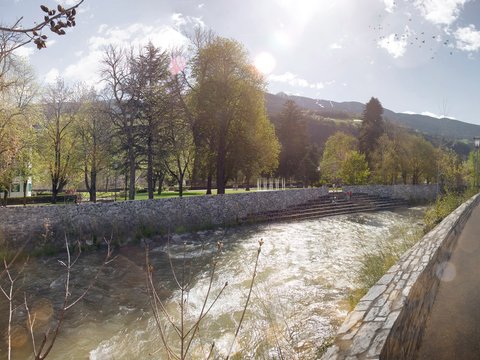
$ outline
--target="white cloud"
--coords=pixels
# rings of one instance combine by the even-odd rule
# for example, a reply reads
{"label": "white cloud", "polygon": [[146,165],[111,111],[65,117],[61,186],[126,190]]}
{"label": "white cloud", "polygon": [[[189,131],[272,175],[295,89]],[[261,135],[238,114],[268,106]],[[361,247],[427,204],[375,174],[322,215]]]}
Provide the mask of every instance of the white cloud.
{"label": "white cloud", "polygon": [[57,40],[53,39],[48,39],[46,43],[47,47],[51,47],[57,43]]}
{"label": "white cloud", "polygon": [[[379,47],[385,49],[393,58],[397,58],[402,57],[405,53],[407,48],[408,40],[408,35],[406,35],[399,37],[393,33],[388,36],[384,38],[377,43]],[[408,27],[406,33],[408,34]]]}
{"label": "white cloud", "polygon": [[474,25],[469,25],[469,26],[457,29],[454,34],[456,41],[456,47],[463,51],[478,51],[480,48],[480,31],[477,31]]}
{"label": "white cloud", "polygon": [[300,78],[296,75],[290,72],[285,73],[280,75],[273,74],[268,76],[269,81],[285,83],[289,84],[290,86],[297,87],[316,89],[322,89],[326,86],[321,82],[313,83],[309,83],[306,79]]}
{"label": "white cloud", "polygon": [[49,84],[54,83],[56,80],[60,75],[60,73],[58,69],[57,68],[53,68],[45,75],[44,80],[45,82]]}
{"label": "white cloud", "polygon": [[171,17],[171,19],[175,27],[183,29],[184,28],[186,28],[205,27],[205,23],[203,21],[200,17],[186,16],[180,13],[173,13]]}
{"label": "white cloud", "polygon": [[65,6],[69,7],[74,5],[78,3],[78,1],[76,0],[56,0],[57,3],[62,5]]}
{"label": "white cloud", "polygon": [[35,50],[33,47],[27,46],[23,46],[21,47],[16,49],[14,52],[15,55],[25,58],[29,58],[33,54]]}
{"label": "white cloud", "polygon": [[329,47],[330,49],[335,50],[341,49],[343,48],[342,45],[341,45],[337,43],[332,43]]}
{"label": "white cloud", "polygon": [[465,3],[470,0],[415,0],[414,5],[420,10],[421,14],[425,19],[434,24],[439,25],[450,25],[457,20],[462,9]]}
{"label": "white cloud", "polygon": [[396,7],[396,5],[395,0],[383,0],[383,1],[385,5],[385,10],[390,13],[394,13],[393,12]]}
{"label": "white cloud", "polygon": [[98,29],[97,32],[97,33],[102,34],[110,27],[106,24],[101,24]]}

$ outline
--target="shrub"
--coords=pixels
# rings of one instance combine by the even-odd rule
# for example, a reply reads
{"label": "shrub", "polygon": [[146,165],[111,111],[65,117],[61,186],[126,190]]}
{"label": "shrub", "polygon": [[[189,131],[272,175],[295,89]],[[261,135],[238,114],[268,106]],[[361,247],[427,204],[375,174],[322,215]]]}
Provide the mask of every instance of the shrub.
{"label": "shrub", "polygon": [[361,266],[357,274],[357,281],[358,287],[351,291],[348,297],[348,301],[351,309],[353,309],[359,301],[378,280],[394,265],[395,265],[404,252],[411,248],[421,237],[421,232],[401,228],[399,231],[400,235],[395,239],[386,240],[378,243],[376,251],[364,254],[361,262]]}
{"label": "shrub", "polygon": [[465,192],[461,193],[453,192],[448,192],[444,195],[440,196],[436,201],[426,212],[424,218],[425,225],[424,228],[424,233],[427,233],[431,230],[438,224],[447,216],[459,206],[466,201],[476,193],[475,189],[469,187]]}

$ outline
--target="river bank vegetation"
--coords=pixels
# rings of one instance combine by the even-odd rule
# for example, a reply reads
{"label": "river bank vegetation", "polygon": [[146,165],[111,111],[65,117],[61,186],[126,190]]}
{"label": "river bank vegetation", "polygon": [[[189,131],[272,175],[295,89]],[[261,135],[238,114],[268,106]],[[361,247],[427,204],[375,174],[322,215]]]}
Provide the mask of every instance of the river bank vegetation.
{"label": "river bank vegetation", "polygon": [[376,248],[367,252],[361,256],[361,265],[356,278],[357,286],[353,289],[348,297],[348,302],[352,310],[358,302],[368,291],[400,258],[400,257],[426,234],[430,231],[459,206],[477,193],[476,189],[470,187],[463,192],[448,192],[439,196],[433,203],[427,206],[423,218],[423,227],[414,229],[400,229],[393,238],[382,241],[376,244]]}

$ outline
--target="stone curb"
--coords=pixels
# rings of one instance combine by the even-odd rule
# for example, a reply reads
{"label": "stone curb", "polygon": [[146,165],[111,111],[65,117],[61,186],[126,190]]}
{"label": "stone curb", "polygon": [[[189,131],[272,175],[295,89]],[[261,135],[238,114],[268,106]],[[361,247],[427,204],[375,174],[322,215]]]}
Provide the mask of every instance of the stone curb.
{"label": "stone curb", "polygon": [[322,360],[333,359],[412,359],[416,350],[420,344],[424,326],[428,315],[432,307],[440,282],[441,277],[455,246],[456,241],[473,209],[480,201],[480,195],[477,194],[455,210],[400,258],[398,262],[374,285],[349,314],[342,325],[338,330],[334,345],[323,355]]}

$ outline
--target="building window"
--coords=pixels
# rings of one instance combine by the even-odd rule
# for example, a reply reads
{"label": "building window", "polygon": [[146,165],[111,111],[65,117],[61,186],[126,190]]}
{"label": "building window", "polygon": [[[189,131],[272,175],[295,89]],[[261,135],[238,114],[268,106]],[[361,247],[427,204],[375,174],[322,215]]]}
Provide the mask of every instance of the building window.
{"label": "building window", "polygon": [[28,183],[27,187],[27,191],[30,192],[32,191],[32,183]]}

